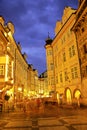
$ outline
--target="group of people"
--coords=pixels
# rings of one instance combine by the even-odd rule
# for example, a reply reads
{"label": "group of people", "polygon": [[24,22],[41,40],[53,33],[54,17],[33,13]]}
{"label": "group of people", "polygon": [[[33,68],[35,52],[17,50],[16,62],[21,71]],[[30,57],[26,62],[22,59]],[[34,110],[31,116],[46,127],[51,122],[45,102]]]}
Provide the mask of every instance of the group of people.
{"label": "group of people", "polygon": [[39,110],[41,106],[42,108],[43,104],[43,103],[41,99],[39,98],[35,98],[37,99],[30,99],[27,103],[26,101],[23,105],[23,110],[24,112],[29,111]]}

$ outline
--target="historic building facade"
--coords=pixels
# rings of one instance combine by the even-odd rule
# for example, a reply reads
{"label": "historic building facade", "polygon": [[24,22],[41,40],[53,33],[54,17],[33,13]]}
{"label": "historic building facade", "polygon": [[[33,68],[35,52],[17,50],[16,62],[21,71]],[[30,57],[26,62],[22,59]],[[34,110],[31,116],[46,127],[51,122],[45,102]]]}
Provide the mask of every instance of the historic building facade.
{"label": "historic building facade", "polygon": [[[64,10],[63,14],[62,19],[61,21],[57,21],[55,29],[55,36],[53,40],[49,43],[45,45],[46,50],[47,62],[48,81],[49,84],[49,76],[55,77],[53,78],[52,78],[54,85],[54,89],[57,94],[57,99],[59,104],[61,103],[65,103],[72,104],[74,101],[75,99],[79,106],[79,98],[81,94],[81,82],[80,69],[79,64],[78,53],[76,39],[75,35],[73,31],[71,31],[71,29],[73,26],[75,22],[76,10],[73,9],[69,7],[66,7]],[[52,65],[51,68],[50,74],[49,72],[49,64]],[[50,56],[48,55],[47,54],[48,51],[51,51],[51,55]],[[51,85],[52,87],[52,84]]]}
{"label": "historic building facade", "polygon": [[28,92],[29,97],[33,97],[37,95],[39,92],[38,78],[38,71],[35,69],[34,68],[32,64],[28,64],[28,90],[29,94]]}
{"label": "historic building facade", "polygon": [[[0,17],[0,103],[1,105],[5,104],[5,97],[6,99],[9,98],[8,93],[9,90],[13,91],[14,75],[14,71],[13,73],[14,69],[14,64],[13,57],[10,51],[9,50],[10,48],[9,47],[10,41],[8,40],[9,34],[9,27],[7,31],[7,27],[3,25],[5,24],[4,22],[4,18],[2,17]],[[13,97],[13,93],[10,94],[11,98]]]}
{"label": "historic building facade", "polygon": [[39,79],[39,91],[40,95],[44,96],[48,96],[49,95],[48,86],[48,80],[47,71],[44,71],[44,72],[40,74]]}
{"label": "historic building facade", "polygon": [[21,47],[19,43],[18,44],[16,43],[13,34],[14,36],[14,25],[10,22],[9,21],[6,25],[5,22],[5,21],[1,15],[0,20],[0,97],[2,101],[4,106],[3,108],[7,107],[6,103],[5,98],[9,97],[9,102],[10,106],[14,103],[18,102],[16,101],[21,101],[27,93],[26,94],[28,86],[27,81],[27,73],[28,65],[26,59],[26,53],[22,54],[21,49]]}
{"label": "historic building facade", "polygon": [[81,73],[81,84],[82,88],[81,86],[82,95],[82,99],[83,103],[87,105],[87,1],[85,0],[79,0],[79,6],[76,13],[76,21],[72,29],[74,31],[76,35],[77,42],[79,54],[79,58]]}

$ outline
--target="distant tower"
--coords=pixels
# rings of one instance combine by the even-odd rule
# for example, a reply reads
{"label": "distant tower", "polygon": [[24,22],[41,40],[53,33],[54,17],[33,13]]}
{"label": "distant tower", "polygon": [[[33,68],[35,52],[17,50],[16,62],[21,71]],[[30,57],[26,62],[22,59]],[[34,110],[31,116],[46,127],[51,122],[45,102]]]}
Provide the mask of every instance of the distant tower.
{"label": "distant tower", "polygon": [[49,33],[48,31],[48,36],[46,40],[45,39],[46,45],[45,43],[46,55],[46,61],[47,65],[46,63],[47,69],[47,73],[48,83],[48,87],[49,95],[50,93],[55,91],[54,78],[54,71],[53,67],[54,69],[53,65],[54,67],[53,58],[53,49],[51,43],[52,45],[53,40],[50,38]]}
{"label": "distant tower", "polygon": [[44,41],[46,42],[45,46],[51,44],[53,40],[50,38],[49,33],[48,31],[48,38]]}

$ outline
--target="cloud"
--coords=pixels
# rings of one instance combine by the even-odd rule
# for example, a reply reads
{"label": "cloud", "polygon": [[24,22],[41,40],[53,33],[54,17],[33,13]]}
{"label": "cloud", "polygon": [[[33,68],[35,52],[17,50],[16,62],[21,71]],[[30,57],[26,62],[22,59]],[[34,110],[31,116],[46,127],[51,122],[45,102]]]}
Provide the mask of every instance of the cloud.
{"label": "cloud", "polygon": [[15,30],[15,32],[14,37],[16,42],[20,42],[24,51],[28,54],[28,61],[35,65],[39,71],[39,72],[43,71],[42,72],[46,69],[45,63],[46,64],[45,54],[45,50],[44,46],[45,44],[45,40],[47,37],[49,31],[50,33],[50,37],[54,38],[54,31],[56,23],[57,20],[61,20],[61,19],[65,6],[70,6],[74,8],[77,8],[78,2],[78,0],[40,0],[8,0],[8,3],[7,0],[0,0],[0,15],[2,15],[6,21],[6,22],[10,21],[14,24]]}

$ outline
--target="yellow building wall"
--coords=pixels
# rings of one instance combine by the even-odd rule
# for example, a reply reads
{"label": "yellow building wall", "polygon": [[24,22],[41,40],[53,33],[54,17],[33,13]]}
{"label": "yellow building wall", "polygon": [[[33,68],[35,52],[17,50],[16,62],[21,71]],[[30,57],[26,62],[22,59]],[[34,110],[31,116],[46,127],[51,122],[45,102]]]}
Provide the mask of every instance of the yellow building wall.
{"label": "yellow building wall", "polygon": [[[76,39],[74,32],[71,31],[71,29],[75,22],[75,10],[74,10],[69,7],[70,8],[66,7],[68,8],[65,8],[62,18],[62,21],[58,22],[59,27],[58,34],[56,31],[55,34],[57,34],[54,39],[52,43],[53,51],[54,68],[54,69],[55,82],[56,90],[60,95],[63,94],[63,97],[66,98],[66,102],[68,101],[67,96],[67,91],[69,88],[71,95],[71,99],[70,101],[71,103],[74,97],[74,93],[78,88],[81,92],[81,80],[80,71],[79,62],[77,46]],[[77,67],[77,71],[78,77],[73,79],[72,80],[72,75],[71,70],[73,67]],[[73,45],[74,46],[75,54],[74,56],[70,57],[69,50],[70,47],[71,49]],[[67,71],[67,81],[65,81],[65,71]],[[65,55],[66,61],[64,61],[63,53],[64,54],[65,52]],[[62,73],[62,83],[60,80],[60,76]],[[55,30],[57,30],[58,26],[57,25]]]}

